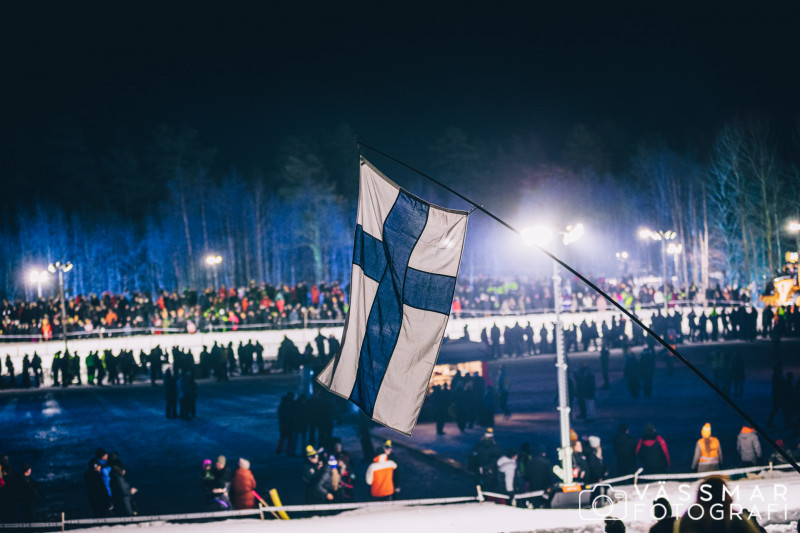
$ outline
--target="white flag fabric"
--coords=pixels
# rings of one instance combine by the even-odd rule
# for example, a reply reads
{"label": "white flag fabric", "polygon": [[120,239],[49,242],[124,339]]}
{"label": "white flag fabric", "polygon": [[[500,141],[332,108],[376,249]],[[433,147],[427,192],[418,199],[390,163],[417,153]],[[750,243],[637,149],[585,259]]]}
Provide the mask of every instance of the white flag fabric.
{"label": "white flag fabric", "polygon": [[440,349],[451,307],[466,234],[468,213],[434,206],[412,195],[395,184],[363,158],[360,165],[360,189],[350,291],[350,307],[346,322],[340,351],[318,375],[317,382],[329,390],[353,402],[375,421],[406,435],[410,435],[416,423]]}

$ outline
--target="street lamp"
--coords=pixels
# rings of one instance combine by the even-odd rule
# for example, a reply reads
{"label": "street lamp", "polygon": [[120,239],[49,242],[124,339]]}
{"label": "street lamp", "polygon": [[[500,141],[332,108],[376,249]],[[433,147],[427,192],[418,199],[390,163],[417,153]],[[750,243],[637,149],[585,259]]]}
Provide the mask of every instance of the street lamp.
{"label": "street lamp", "polygon": [[652,230],[645,228],[639,231],[640,238],[645,239],[649,238],[655,241],[661,241],[662,269],[663,290],[664,310],[666,316],[668,313],[667,287],[666,258],[667,250],[666,241],[675,239],[677,235],[675,231],[671,230],[652,231]]}
{"label": "street lamp", "polygon": [[214,287],[216,291],[219,287],[218,282],[218,278],[217,271],[218,267],[222,262],[222,257],[219,255],[208,255],[206,258],[206,262],[211,268],[213,273],[214,283]]}
{"label": "street lamp", "polygon": [[800,252],[800,221],[790,221],[787,227],[788,231],[794,234],[795,238],[796,252]]}
{"label": "street lamp", "polygon": [[620,263],[623,274],[627,274],[627,261],[629,257],[629,253],[623,250],[615,253],[616,260]]}
{"label": "street lamp", "polygon": [[[795,238],[795,257],[800,257],[800,221],[790,221],[787,227],[788,231],[794,234]],[[795,279],[800,281],[800,264],[795,264]],[[794,263],[797,263],[797,259],[795,259]],[[788,258],[786,262],[790,262]]]}
{"label": "street lamp", "polygon": [[[560,419],[561,447],[558,452],[562,462],[563,479],[564,485],[571,485],[573,481],[572,451],[570,440],[570,410],[568,394],[568,370],[565,356],[563,331],[560,318],[562,304],[561,291],[561,277],[558,263],[553,260],[553,280],[555,319],[555,335],[557,354],[557,362],[556,360]],[[523,240],[527,245],[543,247],[551,241],[554,234],[552,229],[542,226],[527,228],[522,231]],[[566,246],[577,241],[584,234],[584,225],[580,224],[567,226],[565,230],[558,232],[562,237],[562,243]]]}
{"label": "street lamp", "polygon": [[679,243],[669,243],[666,249],[666,253],[673,256],[674,264],[675,277],[678,278],[678,286],[681,286],[679,272],[679,257],[683,249],[683,245]]}
{"label": "street lamp", "polygon": [[61,308],[62,336],[65,347],[65,355],[67,352],[67,340],[66,329],[67,325],[65,299],[63,275],[65,272],[69,272],[73,268],[73,264],[70,262],[63,263],[57,260],[57,262],[49,264],[47,271],[53,274],[58,273]]}
{"label": "street lamp", "polygon": [[32,284],[36,284],[38,297],[40,300],[42,297],[42,284],[48,281],[49,277],[49,272],[46,270],[42,270],[34,269],[29,272],[29,282]]}

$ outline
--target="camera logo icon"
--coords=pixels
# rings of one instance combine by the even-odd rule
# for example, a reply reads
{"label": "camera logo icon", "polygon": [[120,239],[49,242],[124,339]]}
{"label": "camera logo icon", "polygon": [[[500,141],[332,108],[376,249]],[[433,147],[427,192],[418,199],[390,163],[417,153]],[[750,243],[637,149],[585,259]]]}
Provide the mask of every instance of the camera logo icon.
{"label": "camera logo icon", "polygon": [[583,520],[592,521],[601,521],[612,515],[616,518],[623,520],[627,519],[627,495],[624,491],[618,490],[607,484],[597,484],[590,489],[582,490],[579,494],[578,502],[579,508],[579,515]]}

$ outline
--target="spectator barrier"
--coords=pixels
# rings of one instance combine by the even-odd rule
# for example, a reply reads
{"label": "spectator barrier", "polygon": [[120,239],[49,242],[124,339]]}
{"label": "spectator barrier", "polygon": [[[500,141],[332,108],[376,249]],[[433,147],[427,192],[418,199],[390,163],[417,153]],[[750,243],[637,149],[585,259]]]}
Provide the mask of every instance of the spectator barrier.
{"label": "spectator barrier", "polygon": [[58,522],[16,523],[0,523],[0,529],[31,528],[59,528],[64,529],[68,526],[90,526],[114,524],[123,524],[164,521],[216,519],[259,515],[263,521],[265,513],[276,513],[282,511],[289,513],[293,512],[338,511],[375,507],[443,505],[481,501],[480,496],[389,501],[383,502],[360,502],[333,504],[273,506],[269,507],[262,505],[255,509],[220,511],[200,513],[193,513],[161,515],[67,520],[62,512],[62,520]]}
{"label": "spectator barrier", "polygon": [[[103,338],[144,335],[183,334],[197,334],[218,332],[287,330],[306,328],[339,327],[344,326],[344,320],[326,319],[284,321],[280,323],[238,324],[229,323],[217,325],[209,325],[195,331],[189,331],[185,328],[143,327],[128,327],[112,328],[98,327],[91,330],[68,331],[66,335],[68,339]],[[518,317],[549,315],[554,313],[553,308],[545,308],[505,310],[498,309],[486,310],[468,308],[453,312],[451,316],[455,318]],[[675,300],[669,302],[669,310],[681,310],[693,307],[705,310],[716,308],[738,307],[751,303],[725,300],[717,301],[697,302],[689,300]],[[34,343],[39,342],[53,342],[62,338],[61,333],[55,333],[46,340],[41,333],[35,334],[0,334],[0,343],[19,341]],[[620,312],[607,306],[602,308],[580,306],[576,309],[570,309],[566,303],[562,310],[563,314],[619,313]],[[663,304],[653,304],[635,306],[635,311],[647,311],[648,317],[652,312],[663,310]]]}
{"label": "spectator barrier", "polygon": [[[766,466],[758,466],[707,472],[696,473],[696,472],[672,474],[653,474],[641,475],[642,469],[638,469],[636,473],[614,478],[601,480],[601,484],[607,485],[618,484],[623,481],[634,480],[634,485],[637,485],[639,480],[644,480],[654,482],[676,480],[692,480],[705,478],[711,475],[728,476],[739,475],[756,472],[760,472],[776,470],[789,470],[793,468],[792,465],[786,464],[774,465],[770,463]],[[489,495],[496,498],[506,499],[511,498],[514,506],[517,500],[521,500],[543,496],[546,491],[540,490],[513,495],[515,496],[493,493],[483,492],[484,495]]]}
{"label": "spectator barrier", "polygon": [[[269,506],[260,505],[255,509],[160,515],[66,520],[64,512],[61,521],[51,522],[19,523],[0,523],[0,529],[17,529],[21,528],[34,529],[59,528],[63,530],[68,526],[88,526],[166,521],[179,521],[230,518],[259,515],[263,521],[266,513],[276,513],[281,511],[289,513],[342,511],[355,509],[396,506],[415,506],[444,505],[474,502],[484,502],[486,497],[504,500],[511,500],[512,505],[516,506],[517,501],[543,496],[546,492],[541,490],[513,495],[484,491],[478,486],[476,496],[409,500],[399,500],[380,502],[361,502],[329,504]],[[698,473],[659,474],[641,475],[642,468],[634,474],[603,480],[601,484],[614,484],[633,479],[636,485],[639,479],[655,482],[682,479],[701,479],[712,475],[730,476],[756,472],[770,472],[774,470],[789,470],[793,466],[786,464],[775,465],[771,463],[767,466],[759,466]]]}

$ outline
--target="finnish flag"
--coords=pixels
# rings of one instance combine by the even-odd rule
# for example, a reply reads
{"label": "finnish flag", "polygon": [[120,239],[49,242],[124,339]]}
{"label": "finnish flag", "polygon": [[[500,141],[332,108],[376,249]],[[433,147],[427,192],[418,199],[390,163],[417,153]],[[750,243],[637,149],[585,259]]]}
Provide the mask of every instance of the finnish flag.
{"label": "finnish flag", "polygon": [[317,377],[318,383],[334,393],[352,401],[374,420],[405,435],[410,435],[416,423],[440,349],[451,308],[466,232],[468,213],[434,206],[402,190],[362,157],[360,167],[360,187],[350,292],[350,305],[340,351]]}

